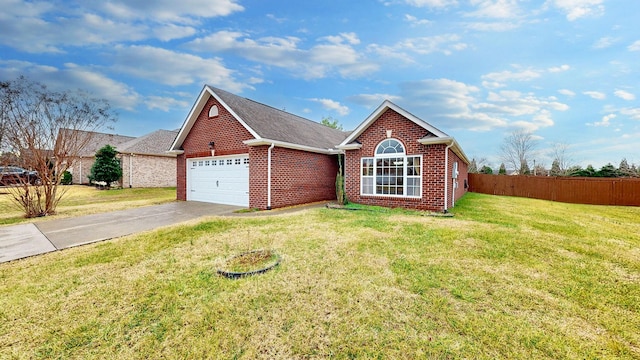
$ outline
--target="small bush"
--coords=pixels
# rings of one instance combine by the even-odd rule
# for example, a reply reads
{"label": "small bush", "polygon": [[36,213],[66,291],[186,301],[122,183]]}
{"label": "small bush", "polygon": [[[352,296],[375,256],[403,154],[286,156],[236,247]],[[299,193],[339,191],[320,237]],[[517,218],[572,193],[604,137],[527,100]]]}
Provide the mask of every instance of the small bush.
{"label": "small bush", "polygon": [[61,183],[63,185],[71,185],[72,183],[72,175],[69,171],[65,171],[62,176]]}

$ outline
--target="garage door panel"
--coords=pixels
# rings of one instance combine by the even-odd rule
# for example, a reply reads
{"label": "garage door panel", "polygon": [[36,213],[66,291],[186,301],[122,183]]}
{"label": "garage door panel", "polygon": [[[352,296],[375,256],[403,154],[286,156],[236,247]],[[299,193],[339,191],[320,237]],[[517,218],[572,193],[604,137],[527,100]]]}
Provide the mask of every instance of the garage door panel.
{"label": "garage door panel", "polygon": [[249,202],[249,173],[248,154],[236,157],[219,159],[217,158],[206,158],[189,160],[188,165],[188,174],[187,181],[188,185],[187,200],[209,202],[242,206],[248,206]]}

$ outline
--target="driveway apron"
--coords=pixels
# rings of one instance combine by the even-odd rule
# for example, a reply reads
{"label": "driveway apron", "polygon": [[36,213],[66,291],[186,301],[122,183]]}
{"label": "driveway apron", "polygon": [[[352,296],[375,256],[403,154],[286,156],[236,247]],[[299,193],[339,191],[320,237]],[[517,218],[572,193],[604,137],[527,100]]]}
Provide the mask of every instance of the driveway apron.
{"label": "driveway apron", "polygon": [[242,208],[237,206],[197,202],[174,202],[165,204],[84,216],[46,221],[30,224],[0,227],[0,262],[4,262],[30,256],[123,236],[145,231],[194,219],[204,216],[225,215]]}

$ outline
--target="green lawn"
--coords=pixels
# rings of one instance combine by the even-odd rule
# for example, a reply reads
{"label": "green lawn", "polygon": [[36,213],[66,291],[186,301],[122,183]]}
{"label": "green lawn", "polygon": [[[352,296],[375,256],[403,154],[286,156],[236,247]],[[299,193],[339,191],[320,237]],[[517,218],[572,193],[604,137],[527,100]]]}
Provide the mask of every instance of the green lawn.
{"label": "green lawn", "polygon": [[[350,358],[597,359],[640,358],[640,208],[577,205],[469,193],[456,205],[454,218],[432,217],[404,211],[356,211],[317,209],[269,217],[242,216],[207,219],[0,265],[0,358],[92,359],[209,358],[232,359]],[[283,258],[278,268],[259,276],[233,280],[218,276],[215,269],[232,255],[257,248],[274,249]]]}
{"label": "green lawn", "polygon": [[91,214],[95,213],[127,209],[135,207],[165,203],[176,200],[176,188],[133,188],[102,190],[90,186],[75,185],[71,186],[59,186],[60,190],[66,192],[58,206],[56,215],[43,218],[26,219],[22,210],[12,200],[12,196],[18,190],[4,187],[0,188],[0,225],[9,225],[21,223],[48,220],[52,218],[58,218]]}

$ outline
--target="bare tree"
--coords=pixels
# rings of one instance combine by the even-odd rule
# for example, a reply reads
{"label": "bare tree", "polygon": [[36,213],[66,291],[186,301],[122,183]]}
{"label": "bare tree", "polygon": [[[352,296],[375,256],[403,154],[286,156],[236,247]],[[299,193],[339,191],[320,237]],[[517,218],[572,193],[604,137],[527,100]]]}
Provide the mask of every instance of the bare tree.
{"label": "bare tree", "polygon": [[552,144],[553,160],[554,164],[557,160],[557,165],[559,172],[553,176],[569,176],[569,169],[572,168],[574,160],[571,157],[568,144],[560,142]]}
{"label": "bare tree", "polygon": [[519,130],[513,132],[505,138],[501,147],[501,158],[506,165],[519,172],[519,174],[524,174],[529,172],[529,160],[536,148],[538,143],[533,137],[532,133]]}
{"label": "bare tree", "polygon": [[79,152],[91,139],[92,132],[115,120],[115,115],[106,101],[89,97],[87,93],[66,91],[60,92],[51,91],[42,84],[28,80],[23,76],[13,81],[0,82],[1,122],[5,129],[3,149],[13,154],[22,167],[37,171],[40,181],[35,185],[30,181],[23,180],[16,186],[10,187],[13,199],[24,211],[27,217],[52,215],[65,192],[57,188],[63,173],[71,167]]}

